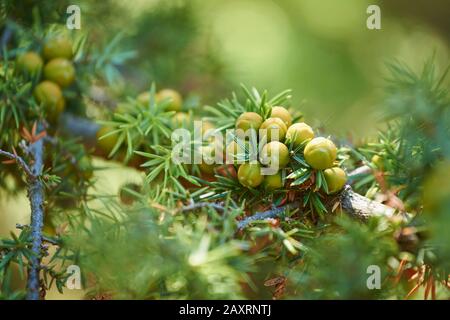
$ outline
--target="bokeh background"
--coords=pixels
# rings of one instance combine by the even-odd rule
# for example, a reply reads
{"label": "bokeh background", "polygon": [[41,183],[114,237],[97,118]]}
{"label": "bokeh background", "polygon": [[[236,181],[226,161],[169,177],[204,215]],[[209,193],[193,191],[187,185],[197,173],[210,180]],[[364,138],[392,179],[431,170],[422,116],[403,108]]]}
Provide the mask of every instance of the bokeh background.
{"label": "bokeh background", "polygon": [[[373,135],[379,125],[377,115],[381,99],[386,62],[400,60],[418,71],[427,59],[434,56],[437,67],[443,70],[450,63],[450,2],[446,0],[388,0],[383,1],[367,0],[276,0],[210,0],[206,1],[106,0],[102,1],[70,1],[81,6],[82,32],[86,33],[92,43],[107,43],[115,35],[120,34],[123,47],[136,52],[136,56],[120,69],[125,79],[110,84],[111,91],[117,95],[134,95],[148,88],[153,81],[162,86],[177,88],[186,96],[195,96],[201,103],[213,105],[219,100],[228,96],[232,90],[239,90],[240,83],[266,90],[273,94],[288,88],[293,89],[292,107],[301,110],[310,123],[323,127],[326,132],[338,135],[350,135],[363,139]],[[15,228],[15,223],[26,223],[30,214],[25,194],[1,196],[4,201],[0,205],[0,235],[5,235]],[[117,166],[97,172],[97,191],[115,195],[123,183],[141,179],[141,173]],[[382,30],[368,30],[366,26],[367,6],[375,3],[381,7]],[[17,11],[26,14],[36,14],[27,1],[17,1]],[[70,291],[64,296],[74,298],[83,296],[81,292]],[[68,3],[61,0],[62,18]],[[48,298],[62,298],[55,292],[50,292]],[[105,167],[99,159],[95,164]]]}
{"label": "bokeh background", "polygon": [[[140,73],[131,75],[134,89],[148,85],[149,80],[155,80],[160,83],[181,88],[185,91],[198,91],[207,103],[216,103],[219,91],[225,95],[241,83],[275,92],[289,88],[294,89],[293,105],[301,109],[307,117],[321,122],[333,133],[355,131],[359,134],[364,134],[376,124],[367,113],[377,108],[378,95],[383,84],[384,63],[397,59],[414,68],[420,68],[426,60],[435,54],[438,67],[445,68],[449,60],[450,20],[450,2],[443,0],[430,1],[420,0],[412,2],[404,0],[385,1],[363,0],[334,1],[330,0],[280,0],[276,1],[260,0],[164,1],[148,1],[138,0],[131,3],[124,1],[105,1],[88,7],[84,21],[101,39],[116,31],[125,33],[125,42],[139,53],[134,61],[139,67]],[[371,3],[381,7],[382,30],[368,30],[366,26],[367,15],[366,10]],[[88,17],[91,11],[93,16],[102,13],[100,19]]]}

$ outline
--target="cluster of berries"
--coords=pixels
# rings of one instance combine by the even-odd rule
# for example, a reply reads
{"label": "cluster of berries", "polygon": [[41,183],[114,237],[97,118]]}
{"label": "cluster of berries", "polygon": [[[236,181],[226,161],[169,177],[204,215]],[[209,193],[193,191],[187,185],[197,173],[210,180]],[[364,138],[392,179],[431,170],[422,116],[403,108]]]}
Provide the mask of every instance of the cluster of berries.
{"label": "cluster of berries", "polygon": [[[237,139],[231,142],[226,148],[225,154],[230,155],[236,159],[242,159],[234,164],[238,166],[237,173],[238,180],[244,187],[255,188],[262,186],[267,190],[271,191],[284,188],[286,182],[286,177],[292,169],[290,165],[293,157],[300,154],[305,160],[311,170],[323,170],[323,174],[326,180],[328,193],[334,193],[342,189],[347,180],[346,173],[336,164],[337,148],[331,140],[323,137],[315,137],[313,129],[304,122],[293,123],[293,118],[289,111],[281,106],[274,106],[271,110],[269,117],[265,119],[259,114],[255,112],[245,112],[237,118],[235,125]],[[241,161],[250,158],[241,155],[250,150],[256,150],[256,156],[253,161]],[[264,169],[269,167],[278,170],[269,174],[264,174]],[[250,145],[256,140],[256,148]],[[283,170],[288,174],[283,175]],[[253,141],[250,137],[256,137]]]}
{"label": "cluster of berries", "polygon": [[38,104],[44,108],[50,122],[56,121],[60,114],[64,110],[66,102],[63,93],[63,89],[69,86],[74,82],[76,73],[72,60],[73,56],[72,43],[70,40],[62,36],[57,36],[46,41],[40,54],[30,51],[18,56],[16,66],[17,70],[28,75],[41,80],[34,89],[33,95]]}
{"label": "cluster of berries", "polygon": [[[182,111],[183,99],[180,93],[172,89],[166,88],[156,92],[155,97],[156,103],[160,103],[164,101],[164,111],[175,111],[175,114],[171,120],[173,127],[181,126],[190,120],[190,117],[188,113]],[[120,137],[116,134],[108,134],[115,130],[108,126],[102,126],[97,132],[97,145],[103,154],[108,155],[113,149]],[[151,96],[150,91],[147,90],[137,95],[136,100],[141,106],[145,106],[149,105]],[[129,108],[124,104],[119,104],[115,112],[121,114],[125,114],[134,108]],[[125,150],[119,150],[119,159],[120,157],[120,153],[125,153]]]}

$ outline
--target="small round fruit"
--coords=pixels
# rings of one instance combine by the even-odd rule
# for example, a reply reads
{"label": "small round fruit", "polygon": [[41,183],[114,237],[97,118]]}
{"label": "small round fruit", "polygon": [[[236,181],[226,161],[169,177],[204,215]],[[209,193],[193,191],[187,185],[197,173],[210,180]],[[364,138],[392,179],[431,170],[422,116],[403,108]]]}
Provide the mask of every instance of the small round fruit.
{"label": "small round fruit", "polygon": [[371,160],[371,161],[377,168],[382,170],[384,165],[383,160],[383,158],[382,157],[378,155],[374,155]]}
{"label": "small round fruit", "polygon": [[214,146],[210,145],[206,146],[202,146],[199,148],[200,154],[201,152],[202,161],[199,165],[201,172],[212,175],[214,174],[215,166],[216,168],[215,161],[215,150]]}
{"label": "small round fruit", "polygon": [[96,134],[98,147],[107,155],[112,151],[117,142],[119,137],[117,133],[114,133],[109,135],[105,137],[102,137],[114,130],[113,128],[105,126],[102,126],[97,132]]}
{"label": "small round fruit", "polygon": [[260,127],[263,121],[262,117],[258,114],[254,112],[245,112],[238,117],[236,121],[236,129],[240,129],[244,131],[245,134],[247,130],[252,129],[257,131]]}
{"label": "small round fruit", "polygon": [[68,39],[64,37],[60,36],[61,37],[56,37],[48,40],[44,45],[43,50],[43,55],[46,60],[50,60],[56,58],[72,59],[73,53],[72,46],[72,42]]}
{"label": "small round fruit", "polygon": [[201,129],[202,135],[209,134],[213,131],[212,130],[216,129],[214,125],[210,122],[202,119],[201,123],[202,127]]}
{"label": "small round fruit", "polygon": [[333,142],[330,140],[322,137],[318,137],[311,140],[306,146],[304,152],[304,156],[306,161],[309,165],[315,169],[321,170],[326,169],[332,167],[337,155],[337,149]]}
{"label": "small round fruit", "polygon": [[268,175],[264,177],[264,182],[263,184],[266,190],[271,191],[283,188],[283,183],[282,178],[280,173],[279,173],[272,175]]}
{"label": "small round fruit", "polygon": [[[261,132],[260,133],[260,140],[263,141],[267,136],[267,142],[276,140],[280,141],[284,140],[287,131],[287,127],[283,121],[279,118],[267,118],[262,124],[260,128]],[[276,138],[276,137],[278,133],[278,138]]]}
{"label": "small round fruit", "polygon": [[347,176],[345,172],[345,171],[338,167],[332,167],[334,168],[329,168],[323,171],[326,180],[328,189],[328,193],[331,194],[341,190],[344,186],[347,180]]}
{"label": "small round fruit", "polygon": [[34,90],[34,97],[39,105],[43,106],[48,116],[50,121],[55,121],[58,117],[65,107],[65,101],[61,90],[59,86],[53,82],[47,81],[43,81],[36,86]]}
{"label": "small round fruit", "polygon": [[283,107],[279,106],[276,106],[272,108],[271,113],[271,118],[279,118],[284,122],[287,127],[291,126],[292,122],[292,117],[288,110]]}
{"label": "small round fruit", "polygon": [[178,127],[184,127],[188,125],[191,121],[191,118],[189,114],[184,112],[177,112],[173,117],[171,120],[173,127],[177,128]]}
{"label": "small round fruit", "polygon": [[180,94],[176,91],[171,89],[161,89],[157,94],[157,101],[159,102],[165,100],[167,100],[169,103],[166,108],[167,111],[180,111],[182,107],[182,98]]}
{"label": "small round fruit", "polygon": [[56,83],[63,88],[68,86],[72,84],[75,78],[75,69],[73,65],[69,60],[62,58],[55,58],[50,61],[45,65],[44,70],[44,78],[48,80]]}
{"label": "small round fruit", "polygon": [[43,61],[41,57],[37,54],[34,52],[27,52],[18,57],[17,62],[17,67],[20,72],[33,76],[38,75],[41,70],[43,65]]}
{"label": "small round fruit", "polygon": [[260,156],[260,160],[262,164],[270,167],[278,169],[283,168],[288,164],[290,159],[289,156],[289,151],[286,145],[278,141],[272,141],[263,146]]}
{"label": "small round fruit", "polygon": [[238,172],[238,179],[241,184],[246,187],[253,188],[257,187],[263,182],[264,178],[264,177],[261,173],[261,167],[259,163],[244,163],[239,167]]}
{"label": "small round fruit", "polygon": [[145,91],[141,93],[136,97],[136,99],[139,103],[143,105],[148,106],[150,102],[150,93],[149,91]]}
{"label": "small round fruit", "polygon": [[296,147],[301,145],[306,142],[314,138],[314,133],[311,127],[308,125],[302,122],[303,123],[296,123],[290,126],[287,131],[286,136],[286,140],[292,142]]}

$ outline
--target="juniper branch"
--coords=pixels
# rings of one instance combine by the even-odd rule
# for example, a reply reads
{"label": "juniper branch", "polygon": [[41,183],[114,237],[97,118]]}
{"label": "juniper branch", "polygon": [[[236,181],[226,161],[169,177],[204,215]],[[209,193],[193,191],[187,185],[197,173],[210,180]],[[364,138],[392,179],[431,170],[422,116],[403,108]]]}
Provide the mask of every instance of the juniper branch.
{"label": "juniper branch", "polygon": [[299,207],[299,203],[298,202],[294,202],[284,206],[280,207],[273,208],[273,209],[262,212],[258,212],[251,216],[249,216],[242,220],[238,222],[238,230],[241,230],[248,226],[251,222],[257,221],[259,220],[263,220],[280,217],[281,216],[288,210],[294,209]]}
{"label": "juniper branch", "polygon": [[383,216],[391,218],[398,214],[400,218],[404,221],[408,221],[412,214],[405,212],[399,212],[395,209],[391,207],[378,202],[367,198],[353,191],[349,185],[346,185],[344,189],[340,195],[340,199],[341,205],[343,210],[349,214],[357,218],[362,220],[366,220],[371,217],[378,216]]}
{"label": "juniper branch", "polygon": [[31,236],[32,242],[31,249],[33,254],[31,258],[30,265],[28,270],[27,289],[27,300],[39,300],[40,278],[39,278],[41,259],[42,235],[44,212],[44,185],[40,178],[42,172],[43,164],[44,142],[42,138],[29,146],[30,155],[33,160],[31,171],[35,179],[28,179],[28,197],[30,202],[31,212]]}
{"label": "juniper branch", "polygon": [[223,212],[226,209],[221,205],[216,203],[204,202],[199,202],[197,203],[193,203],[189,205],[185,206],[181,208],[181,211],[185,212],[207,207],[215,209],[215,210]]}
{"label": "juniper branch", "polygon": [[[346,185],[339,197],[342,209],[348,214],[357,219],[365,221],[371,217],[380,216],[384,216],[390,218],[397,214],[395,209],[378,202],[369,199],[354,192],[350,186]],[[285,212],[287,210],[298,208],[299,203],[295,202],[287,205],[262,212],[259,212],[242,220],[238,224],[238,229],[241,230],[248,226],[252,221],[263,220],[281,217]],[[408,213],[399,213],[402,220],[406,221],[412,216]]]}
{"label": "juniper branch", "polygon": [[[340,193],[340,199],[343,209],[349,214],[359,219],[365,220],[371,216],[382,215],[391,217],[395,214],[395,209],[377,202],[369,199],[354,192],[349,185]],[[62,118],[61,123],[66,132],[75,136],[82,137],[86,144],[91,144],[95,138],[95,134],[98,129],[98,125],[88,120],[82,119],[65,113]],[[245,228],[251,221],[278,217],[283,214],[287,208],[282,207],[258,213],[239,222],[239,229]],[[349,173],[349,181],[350,183],[359,175],[370,173],[371,168],[365,165]],[[409,214],[407,213],[403,214],[404,219],[408,218]],[[187,206],[187,211],[195,209]]]}

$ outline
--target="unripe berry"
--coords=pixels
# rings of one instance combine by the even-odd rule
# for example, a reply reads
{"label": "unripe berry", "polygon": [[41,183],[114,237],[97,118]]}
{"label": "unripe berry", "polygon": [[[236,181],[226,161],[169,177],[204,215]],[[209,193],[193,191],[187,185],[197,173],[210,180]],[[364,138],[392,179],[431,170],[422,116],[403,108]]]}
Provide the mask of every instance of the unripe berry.
{"label": "unripe berry", "polygon": [[[275,140],[282,141],[284,140],[287,131],[287,127],[283,121],[279,118],[267,118],[262,124],[260,128],[260,130],[264,130],[260,132],[260,140],[263,141],[267,136],[267,142]],[[276,140],[276,133],[278,133],[278,137]]]}
{"label": "unripe berry", "polygon": [[160,102],[164,100],[169,102],[167,103],[169,103],[166,108],[167,111],[180,111],[182,107],[182,98],[180,94],[176,91],[171,89],[162,89],[157,93],[156,98],[157,101]]}
{"label": "unripe berry", "polygon": [[145,106],[148,106],[150,102],[150,93],[149,91],[145,91],[141,93],[135,99],[141,104]]}
{"label": "unripe berry", "polygon": [[278,141],[272,141],[263,146],[260,156],[260,160],[263,165],[268,166],[277,170],[284,167],[288,164],[290,159],[289,156],[289,151],[287,147],[282,143]]}
{"label": "unripe berry", "polygon": [[68,86],[72,84],[75,78],[75,69],[73,65],[69,60],[62,58],[55,58],[50,61],[45,65],[44,70],[44,79],[55,82],[63,88]]}
{"label": "unripe berry", "polygon": [[268,175],[264,177],[264,181],[263,184],[266,190],[271,191],[278,189],[280,189],[283,187],[283,183],[282,178],[280,173],[279,173],[272,175]]}
{"label": "unripe berry", "polygon": [[43,51],[43,55],[46,60],[50,60],[56,58],[62,58],[66,59],[71,60],[73,55],[72,42],[68,39],[64,37],[56,37],[51,39],[50,39],[44,44]]}
{"label": "unripe berry", "polygon": [[286,135],[286,141],[292,142],[293,143],[295,147],[299,146],[308,141],[314,138],[314,133],[311,127],[308,125],[304,123],[295,123],[288,128]]}
{"label": "unripe berry", "polygon": [[53,82],[47,81],[43,81],[36,86],[33,94],[38,104],[42,106],[45,110],[49,118],[49,121],[56,121],[60,114],[64,110],[65,106],[65,101],[61,90],[59,86]]}
{"label": "unripe berry", "polygon": [[202,161],[199,165],[200,170],[204,173],[207,174],[213,175],[215,170],[216,165],[215,162],[215,148],[212,144],[207,146],[202,146],[199,148],[200,154],[201,152]]}
{"label": "unripe berry", "polygon": [[315,169],[321,170],[326,169],[332,167],[337,155],[337,149],[333,142],[330,140],[322,137],[318,137],[311,140],[306,146],[304,152],[304,156],[306,161],[309,165]]}
{"label": "unripe berry", "polygon": [[328,189],[328,193],[331,194],[341,190],[344,186],[347,180],[347,176],[345,172],[345,171],[338,167],[332,167],[334,168],[329,168],[323,171],[327,185]]}
{"label": "unripe berry", "polygon": [[255,130],[257,133],[257,131],[260,127],[263,121],[262,117],[258,114],[254,112],[246,112],[242,114],[241,114],[236,121],[236,129],[240,129],[244,131],[244,134],[247,130],[251,129]]}
{"label": "unripe berry", "polygon": [[37,54],[34,52],[26,52],[17,58],[17,68],[20,72],[33,76],[37,75],[41,70],[43,65],[43,61],[41,57]]}
{"label": "unripe berry", "polygon": [[117,142],[119,137],[117,133],[114,133],[105,137],[101,139],[100,138],[114,130],[113,128],[105,126],[103,126],[97,131],[96,135],[97,139],[97,145],[107,156],[112,151],[115,146]]}
{"label": "unripe berry", "polygon": [[382,157],[378,155],[374,155],[371,160],[371,161],[378,169],[383,170],[384,165],[383,160],[383,158]]}
{"label": "unripe berry", "polygon": [[179,127],[185,127],[191,122],[191,118],[189,114],[184,112],[177,112],[173,117],[171,120],[172,126],[176,128]]}
{"label": "unripe berry", "polygon": [[287,127],[291,126],[292,122],[292,117],[288,110],[283,107],[279,106],[276,106],[272,108],[271,113],[271,118],[279,118],[285,123],[286,127]]}
{"label": "unripe berry", "polygon": [[246,187],[251,188],[255,188],[259,186],[263,181],[264,177],[261,173],[261,167],[259,163],[244,163],[239,167],[238,172],[238,179],[241,184]]}
{"label": "unripe berry", "polygon": [[202,119],[201,125],[202,125],[201,131],[203,136],[204,135],[210,133],[211,133],[211,131],[215,129],[215,126],[210,122],[206,120]]}

